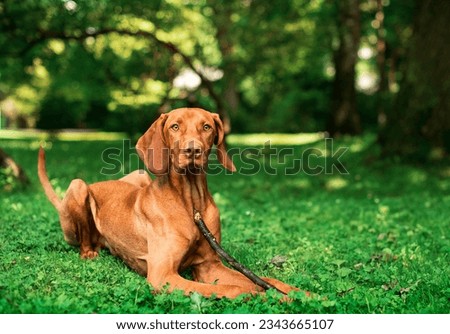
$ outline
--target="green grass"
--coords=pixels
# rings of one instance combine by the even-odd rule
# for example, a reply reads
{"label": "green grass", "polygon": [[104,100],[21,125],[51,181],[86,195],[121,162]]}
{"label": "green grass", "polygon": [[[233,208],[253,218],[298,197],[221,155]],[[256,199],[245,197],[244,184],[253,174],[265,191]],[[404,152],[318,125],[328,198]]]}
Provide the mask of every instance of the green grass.
{"label": "green grass", "polygon": [[[269,165],[277,171],[276,175],[269,175],[261,170],[254,175],[215,175],[209,177],[209,187],[221,211],[224,248],[259,275],[275,277],[318,295],[314,298],[306,298],[300,293],[294,294],[292,303],[280,303],[276,294],[271,292],[265,297],[240,297],[234,300],[201,298],[196,295],[185,297],[180,293],[154,294],[146,281],[105,250],[96,260],[80,260],[77,250],[64,242],[56,213],[41,191],[36,175],[37,148],[40,142],[36,139],[2,139],[0,146],[24,166],[32,181],[30,189],[0,194],[0,313],[448,313],[450,304],[449,266],[450,188],[450,166],[441,162],[426,166],[405,165],[394,161],[382,163],[376,159],[377,148],[371,135],[354,139],[344,139],[334,143],[335,148],[345,146],[350,148],[341,160],[349,174],[340,175],[335,169],[332,174],[307,175],[303,173],[284,175],[285,167],[307,149],[326,153],[323,140],[303,145],[293,145],[295,155],[286,155],[284,159],[267,159],[268,147],[261,148],[255,138],[250,139],[257,151],[248,150],[244,162],[235,161],[237,168],[255,166],[256,161]],[[47,145],[47,169],[58,192],[63,193],[72,178],[79,177],[91,182],[118,177],[122,174],[106,176],[99,174],[105,164],[101,159],[102,152],[109,147],[123,147],[119,141],[56,141]],[[329,156],[312,157],[313,167],[330,163]],[[133,154],[123,170],[135,169],[139,161]],[[233,149],[239,147],[239,137],[233,137]],[[125,154],[134,153],[130,145],[125,144]],[[265,136],[258,142],[265,143]]]}
{"label": "green grass", "polygon": [[58,140],[67,141],[85,141],[83,140],[93,141],[102,140],[100,141],[111,140],[121,140],[126,137],[124,133],[114,132],[104,132],[84,130],[77,131],[75,130],[63,130],[52,133],[46,131],[36,130],[35,129],[29,130],[24,129],[18,130],[0,130],[0,138],[7,139],[23,139],[46,140],[52,137],[57,137]]}

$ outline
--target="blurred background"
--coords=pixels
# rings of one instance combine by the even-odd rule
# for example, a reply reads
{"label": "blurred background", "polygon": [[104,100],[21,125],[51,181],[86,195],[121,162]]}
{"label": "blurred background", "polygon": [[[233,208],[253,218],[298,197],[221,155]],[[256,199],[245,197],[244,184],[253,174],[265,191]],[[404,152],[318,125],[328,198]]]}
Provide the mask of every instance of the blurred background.
{"label": "blurred background", "polygon": [[143,132],[159,113],[183,106],[199,106],[220,114],[228,130],[235,133],[268,132],[292,133],[326,131],[332,136],[355,135],[368,131],[376,134],[383,154],[409,158],[445,157],[450,148],[450,48],[448,26],[450,19],[450,2],[445,0],[305,0],[282,1],[242,0],[151,0],[0,0],[0,85],[1,129],[90,129],[125,132],[131,135]]}

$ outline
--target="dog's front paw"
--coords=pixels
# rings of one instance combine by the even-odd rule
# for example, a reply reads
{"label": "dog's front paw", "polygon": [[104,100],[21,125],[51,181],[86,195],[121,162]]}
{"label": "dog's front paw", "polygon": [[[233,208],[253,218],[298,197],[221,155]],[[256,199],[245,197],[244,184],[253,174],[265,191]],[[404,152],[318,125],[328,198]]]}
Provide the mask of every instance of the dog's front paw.
{"label": "dog's front paw", "polygon": [[81,251],[80,256],[83,259],[92,259],[98,256],[98,252],[93,250],[89,250],[85,251]]}

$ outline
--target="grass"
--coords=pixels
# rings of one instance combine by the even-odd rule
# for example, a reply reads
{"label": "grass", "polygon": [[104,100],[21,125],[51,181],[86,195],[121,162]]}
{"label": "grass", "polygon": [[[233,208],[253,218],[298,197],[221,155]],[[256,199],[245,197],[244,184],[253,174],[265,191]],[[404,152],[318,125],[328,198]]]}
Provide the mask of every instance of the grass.
{"label": "grass", "polygon": [[2,129],[4,130],[0,130],[0,138],[7,139],[24,139],[45,140],[53,137],[63,141],[79,141],[83,140],[94,141],[101,140],[99,141],[112,140],[120,140],[125,137],[125,133],[115,132],[105,132],[85,130],[60,130],[56,132],[48,134],[50,132],[33,129],[31,130],[26,129],[16,130],[6,130]]}
{"label": "grass", "polygon": [[[340,160],[344,164],[339,171],[329,167],[332,160],[322,140],[301,145],[287,145],[283,136],[283,158],[269,156],[274,147],[262,146],[266,141],[264,136],[259,141],[252,137],[253,149],[246,149],[240,160],[236,155],[234,160],[241,173],[230,175],[222,174],[209,176],[209,187],[221,211],[224,248],[259,275],[272,276],[317,294],[316,298],[305,298],[302,293],[294,293],[292,303],[280,303],[276,294],[271,292],[265,297],[240,297],[234,300],[201,298],[197,295],[186,297],[180,293],[154,294],[146,281],[105,250],[96,260],[80,260],[77,250],[64,242],[56,213],[41,191],[35,173],[39,139],[2,139],[1,147],[15,158],[26,170],[32,181],[30,189],[0,193],[0,313],[448,313],[450,304],[449,264],[450,190],[450,166],[442,163],[424,166],[406,165],[395,161],[385,162],[378,161],[374,139],[371,135],[352,139],[346,138],[334,143],[334,148],[349,147]],[[61,141],[47,142],[47,166],[50,177],[58,192],[63,193],[72,178],[79,177],[91,182],[121,176],[124,170],[115,169],[116,175],[103,175],[99,172],[105,165],[101,158],[103,150],[113,147],[122,148],[126,156],[131,155],[122,168],[126,171],[136,168],[138,162],[129,142],[95,141]],[[285,175],[286,166],[294,166],[298,157],[310,157],[310,174],[328,165],[327,173],[312,175],[299,171]],[[234,137],[232,142],[234,153],[240,146],[239,137]]]}

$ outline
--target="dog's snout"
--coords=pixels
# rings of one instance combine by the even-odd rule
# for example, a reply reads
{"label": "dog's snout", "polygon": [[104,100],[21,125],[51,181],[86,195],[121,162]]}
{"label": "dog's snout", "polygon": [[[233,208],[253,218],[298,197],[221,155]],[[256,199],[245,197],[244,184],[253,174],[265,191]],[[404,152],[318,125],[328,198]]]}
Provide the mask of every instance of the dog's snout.
{"label": "dog's snout", "polygon": [[201,154],[202,153],[202,149],[200,148],[186,148],[188,149],[184,149],[183,151],[186,155],[191,156],[197,156]]}
{"label": "dog's snout", "polygon": [[201,143],[195,142],[189,142],[182,151],[186,156],[191,157],[198,157],[202,154],[203,150],[203,145],[202,147]]}

